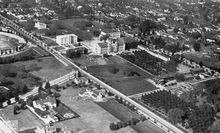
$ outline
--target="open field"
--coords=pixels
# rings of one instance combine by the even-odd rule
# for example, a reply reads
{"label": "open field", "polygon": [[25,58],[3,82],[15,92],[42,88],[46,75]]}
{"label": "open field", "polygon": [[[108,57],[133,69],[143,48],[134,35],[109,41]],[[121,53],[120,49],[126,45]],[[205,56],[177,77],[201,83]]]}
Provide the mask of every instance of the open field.
{"label": "open field", "polygon": [[[108,58],[112,63],[108,65],[104,65],[92,66],[88,67],[88,69],[87,71],[95,76],[101,80],[105,82],[111,86],[124,94],[129,96],[130,95],[141,93],[146,91],[150,91],[156,89],[157,89],[154,85],[147,81],[146,79],[149,79],[151,76],[147,73],[118,57],[114,56]],[[129,76],[125,76],[124,73],[126,70],[127,69],[128,69],[139,74],[140,75]],[[113,66],[119,69],[119,70],[117,73],[113,74],[109,72],[109,67],[110,67]]]}
{"label": "open field", "polygon": [[18,127],[19,131],[25,130],[28,129],[35,128],[37,126],[41,128],[43,127],[43,123],[32,113],[27,109],[26,110],[22,110],[19,114],[15,115],[13,113],[13,106],[8,106],[8,107],[3,109],[3,110],[0,111],[0,115],[3,119],[11,121],[18,121]]}
{"label": "open field", "polygon": [[45,58],[41,58],[28,61],[22,62],[18,62],[14,63],[14,65],[19,66],[25,66],[25,68],[27,68],[31,67],[31,66],[36,64],[39,67],[41,67],[41,69],[37,71],[32,71],[31,73],[36,76],[40,77],[45,80],[52,80],[57,78],[61,76],[69,73],[71,71],[69,70],[62,64],[56,59],[53,57],[43,57]]}
{"label": "open field", "polygon": [[[131,111],[126,107],[119,103],[113,99],[108,99],[108,101],[106,102],[100,103],[96,103],[100,106],[106,110],[117,118],[122,121],[127,121],[133,119],[131,118],[135,118],[139,119],[140,117],[139,115],[134,112]],[[145,122],[140,122],[136,125],[130,127],[132,128],[139,133],[163,133],[163,131],[159,129],[159,128],[148,121],[143,121]]]}
{"label": "open field", "polygon": [[73,25],[74,22],[84,20],[86,19],[77,18],[79,19],[73,19],[59,20],[58,23],[59,23],[67,29],[72,30],[70,31],[74,33],[72,34],[76,34],[80,40],[91,40],[92,34],[86,31],[81,30],[77,28],[74,26]]}
{"label": "open field", "polygon": [[85,66],[89,67],[90,66],[103,65],[112,64],[111,61],[107,60],[104,58],[98,55],[83,55],[79,58],[76,58],[72,59],[73,61],[82,65]]}
{"label": "open field", "polygon": [[[77,98],[78,96],[78,90],[71,87],[70,87],[66,89],[61,91],[61,95],[60,100],[66,105],[74,111],[80,115],[80,117],[78,118],[68,120],[60,122],[53,124],[57,127],[67,127],[71,129],[76,132],[77,131],[87,131],[90,133],[106,133],[111,132],[109,128],[109,123],[114,122],[120,121],[118,119],[113,116],[96,104],[91,100],[86,100],[88,101],[83,100],[83,98]],[[129,127],[128,127],[115,131],[113,132],[115,133],[135,133],[135,131]]]}

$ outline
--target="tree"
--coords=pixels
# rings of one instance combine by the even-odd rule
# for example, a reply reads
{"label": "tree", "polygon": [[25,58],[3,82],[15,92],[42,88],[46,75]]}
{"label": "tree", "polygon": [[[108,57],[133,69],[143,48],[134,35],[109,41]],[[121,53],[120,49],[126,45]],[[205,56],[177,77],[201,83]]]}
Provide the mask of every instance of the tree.
{"label": "tree", "polygon": [[208,129],[211,133],[219,133],[220,131],[220,120],[215,120],[213,123]]}
{"label": "tree", "polygon": [[19,106],[18,105],[14,105],[14,112],[13,110],[14,115],[17,115],[19,113],[17,111],[19,110]]}
{"label": "tree", "polygon": [[93,31],[93,36],[98,37],[100,35],[100,31]]}
{"label": "tree", "polygon": [[175,75],[175,79],[179,82],[183,82],[184,80],[184,74],[179,74],[179,73]]}
{"label": "tree", "polygon": [[171,122],[171,123],[176,124],[182,122],[182,118],[185,114],[183,110],[176,108],[172,109],[170,109],[167,114],[169,119]]}
{"label": "tree", "polygon": [[26,106],[26,102],[24,100],[20,100],[20,104],[21,104],[20,108],[22,109],[26,109],[27,107]]}
{"label": "tree", "polygon": [[114,66],[109,66],[108,71],[110,72],[108,73],[115,74],[120,71],[119,70],[119,69]]}
{"label": "tree", "polygon": [[110,123],[109,127],[111,131],[112,130],[117,130],[118,129],[118,125],[113,123]]}
{"label": "tree", "polygon": [[196,42],[193,46],[194,50],[196,51],[200,51],[201,46],[200,43]]}
{"label": "tree", "polygon": [[10,98],[7,100],[7,104],[10,105],[11,105],[11,102]]}
{"label": "tree", "polygon": [[175,31],[175,33],[179,32],[179,30],[176,26],[173,30],[174,33]]}
{"label": "tree", "polygon": [[45,85],[45,89],[49,89],[51,86],[48,80]]}
{"label": "tree", "polygon": [[15,101],[18,102],[19,100],[19,94],[17,92],[15,95]]}
{"label": "tree", "polygon": [[38,92],[41,97],[42,92],[40,91],[43,91],[43,88],[41,84],[38,88]]}
{"label": "tree", "polygon": [[184,100],[184,101],[189,103],[190,102],[194,103],[196,101],[196,97],[194,95],[192,91],[185,91],[180,95],[180,99]]}
{"label": "tree", "polygon": [[171,61],[167,61],[164,65],[164,69],[165,68],[167,72],[175,72],[176,70],[177,64],[178,63],[173,60],[169,60]]}
{"label": "tree", "polygon": [[100,37],[101,42],[102,41],[106,41],[110,36],[111,35],[107,34]]}

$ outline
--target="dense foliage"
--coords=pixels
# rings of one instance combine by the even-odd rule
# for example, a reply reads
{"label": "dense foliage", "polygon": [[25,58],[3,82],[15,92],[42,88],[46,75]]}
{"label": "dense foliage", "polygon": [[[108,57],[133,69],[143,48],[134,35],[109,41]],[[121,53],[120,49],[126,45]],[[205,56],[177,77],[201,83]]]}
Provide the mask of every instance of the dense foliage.
{"label": "dense foliage", "polygon": [[162,60],[155,57],[145,51],[136,51],[134,52],[132,53],[134,54],[121,54],[120,56],[133,63],[154,74],[159,74],[162,70],[163,61]]}
{"label": "dense foliage", "polygon": [[[163,112],[169,116],[169,120],[175,124],[175,123],[179,123],[186,127],[186,128],[190,128],[194,130],[192,131],[195,132],[208,133],[208,127],[211,126],[214,120],[214,112],[211,107],[210,110],[204,110],[200,109],[196,106],[194,104],[185,102],[185,101],[180,99],[179,97],[175,95],[170,92],[163,90],[165,91],[160,91],[148,94],[146,94],[142,95],[141,99],[145,105],[146,104],[147,104],[152,107]],[[177,115],[172,115],[175,114]]]}

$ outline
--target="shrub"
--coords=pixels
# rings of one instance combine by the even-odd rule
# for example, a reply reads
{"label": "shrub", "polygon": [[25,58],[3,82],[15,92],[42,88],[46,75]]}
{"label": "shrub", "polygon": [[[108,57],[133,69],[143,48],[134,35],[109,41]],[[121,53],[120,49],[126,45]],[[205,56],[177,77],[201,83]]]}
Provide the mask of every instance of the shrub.
{"label": "shrub", "polygon": [[18,72],[17,77],[22,79],[27,78],[28,73],[24,72]]}
{"label": "shrub", "polygon": [[109,73],[115,74],[120,71],[119,70],[119,69],[114,66],[110,66],[108,69]]}

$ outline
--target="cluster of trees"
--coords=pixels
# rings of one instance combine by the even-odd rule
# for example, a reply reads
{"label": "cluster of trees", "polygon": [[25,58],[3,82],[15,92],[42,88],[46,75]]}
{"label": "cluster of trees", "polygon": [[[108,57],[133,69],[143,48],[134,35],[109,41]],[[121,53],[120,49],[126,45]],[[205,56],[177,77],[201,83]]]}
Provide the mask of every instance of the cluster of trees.
{"label": "cluster of trees", "polygon": [[63,32],[56,29],[51,28],[50,30],[45,32],[46,37],[47,36],[59,35],[63,34],[61,33]]}
{"label": "cluster of trees", "polygon": [[130,42],[125,42],[125,50],[135,49],[139,46],[137,45],[145,45],[146,43],[142,41],[132,41]]}
{"label": "cluster of trees", "polygon": [[180,123],[181,124],[187,128],[189,128],[193,129],[193,132],[202,132],[206,133],[210,131],[208,131],[208,127],[211,126],[214,120],[214,111],[209,104],[205,104],[204,107],[199,108],[190,102],[186,102],[170,92],[163,90],[164,91],[155,92],[150,94],[146,94],[142,95],[141,99],[143,100],[145,104],[149,104],[149,105],[157,110],[163,111],[167,115],[169,120],[174,124]]}
{"label": "cluster of trees", "polygon": [[206,87],[204,87],[205,89],[205,94],[207,97],[207,102],[208,102],[213,105],[214,105],[214,109],[217,113],[218,112],[220,111],[220,97],[219,99],[220,93],[220,79],[212,79],[214,80],[210,80],[205,82],[204,83]]}
{"label": "cluster of trees", "polygon": [[157,23],[154,21],[148,19],[144,21],[140,24],[139,28],[142,34],[145,36],[146,32],[149,36],[151,30],[158,28],[157,27]]}
{"label": "cluster of trees", "polygon": [[86,30],[86,27],[92,27],[93,23],[92,25],[92,22],[84,20],[80,21],[77,21],[73,23],[73,27],[74,26],[82,30]]}
{"label": "cluster of trees", "polygon": [[23,99],[20,99],[18,102],[18,104],[14,105],[14,107],[13,111],[14,115],[16,115],[20,112],[17,112],[22,109],[23,110],[27,109],[26,103],[27,104]]}
{"label": "cluster of trees", "polygon": [[160,59],[155,57],[143,50],[141,51],[136,51],[132,53],[134,54],[121,54],[120,56],[129,61],[137,65],[150,72],[154,74],[158,74],[162,71],[163,61]]}
{"label": "cluster of trees", "polygon": [[140,120],[136,118],[132,118],[131,120],[127,121],[122,121],[115,123],[110,123],[109,128],[112,130],[117,130],[121,128],[128,127],[126,126],[131,126],[135,125],[141,121],[143,121],[141,122],[145,121],[146,118],[145,117],[141,117],[141,120]]}
{"label": "cluster of trees", "polygon": [[0,64],[6,64],[13,63],[19,61],[26,61],[30,60],[35,59],[35,55],[32,53],[30,54],[21,56],[17,56],[16,58],[16,56],[12,57],[3,57],[5,58],[0,57]]}
{"label": "cluster of trees", "polygon": [[24,94],[28,92],[29,90],[27,86],[25,85],[21,86],[17,86],[16,88],[10,87],[8,88],[10,89],[5,92],[2,92],[0,95],[0,102],[1,104],[6,101],[8,101],[8,102],[10,106],[10,99],[14,97],[15,97],[16,102],[19,98],[18,98],[20,94]]}
{"label": "cluster of trees", "polygon": [[115,96],[115,100],[121,104],[122,104],[128,108],[132,111],[135,111],[135,107],[136,106],[132,105],[126,101],[123,101],[123,99],[121,97]]}
{"label": "cluster of trees", "polygon": [[79,50],[69,49],[66,51],[66,56],[72,59],[73,58],[77,58],[81,57],[81,52]]}
{"label": "cluster of trees", "polygon": [[152,37],[149,39],[153,42],[151,43],[156,46],[156,49],[160,48],[164,48],[164,47],[166,44],[165,40],[163,39],[162,38],[161,36],[156,38]]}
{"label": "cluster of trees", "polygon": [[196,42],[193,46],[194,50],[196,51],[200,51],[201,47],[200,43],[198,42]]}
{"label": "cluster of trees", "polygon": [[114,74],[115,74],[120,71],[119,70],[119,69],[113,65],[111,66],[109,66],[108,69],[109,73]]}

